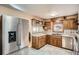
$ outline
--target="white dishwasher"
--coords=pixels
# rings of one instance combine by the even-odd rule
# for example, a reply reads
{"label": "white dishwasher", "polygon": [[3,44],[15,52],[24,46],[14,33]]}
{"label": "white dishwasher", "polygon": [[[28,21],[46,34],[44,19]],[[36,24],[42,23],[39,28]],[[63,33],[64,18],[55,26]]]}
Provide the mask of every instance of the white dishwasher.
{"label": "white dishwasher", "polygon": [[71,49],[72,51],[73,47],[72,44],[73,46],[72,39],[73,38],[66,37],[62,37],[62,47],[64,48]]}
{"label": "white dishwasher", "polygon": [[[73,49],[73,38],[69,37],[62,37],[62,47],[69,49]],[[69,36],[73,35],[75,32],[75,30],[64,30],[64,34],[68,35]]]}

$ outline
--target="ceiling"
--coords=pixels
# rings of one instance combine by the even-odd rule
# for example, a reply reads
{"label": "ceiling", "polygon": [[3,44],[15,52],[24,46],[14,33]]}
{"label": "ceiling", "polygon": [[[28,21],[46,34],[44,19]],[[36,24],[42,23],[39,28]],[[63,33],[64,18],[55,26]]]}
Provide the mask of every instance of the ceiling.
{"label": "ceiling", "polygon": [[40,17],[45,18],[51,18],[61,16],[70,15],[74,14],[78,12],[78,7],[79,5],[77,4],[10,4],[10,7],[14,8],[18,10],[23,11],[23,12],[31,15]]}

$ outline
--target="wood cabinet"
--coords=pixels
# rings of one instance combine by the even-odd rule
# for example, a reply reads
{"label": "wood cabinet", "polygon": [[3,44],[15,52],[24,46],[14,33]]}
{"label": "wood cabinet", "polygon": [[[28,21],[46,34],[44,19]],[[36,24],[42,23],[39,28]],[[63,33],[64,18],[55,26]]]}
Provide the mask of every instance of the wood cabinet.
{"label": "wood cabinet", "polygon": [[53,46],[60,47],[62,47],[62,36],[58,35],[45,35],[47,36],[42,36],[38,37],[32,36],[32,47],[36,49],[38,49],[42,47],[47,44],[49,44]]}
{"label": "wood cabinet", "polygon": [[32,47],[38,49],[44,46],[45,44],[46,46],[46,36],[42,36],[36,37],[37,36],[32,36]]}
{"label": "wood cabinet", "polygon": [[62,36],[58,35],[48,35],[47,38],[47,43],[54,46],[58,47],[62,47]]}
{"label": "wood cabinet", "polygon": [[51,29],[51,21],[45,21],[44,24],[44,30],[46,31]]}
{"label": "wood cabinet", "polygon": [[56,22],[57,20],[58,22],[58,20],[63,23],[64,27],[64,29],[78,29],[78,24],[77,26],[78,18],[78,14],[73,15],[65,16],[61,17],[51,18],[52,22],[54,22],[53,26]]}
{"label": "wood cabinet", "polygon": [[63,21],[64,29],[77,29],[78,28],[77,21],[78,20],[68,19],[70,20],[65,20]]}
{"label": "wood cabinet", "polygon": [[64,29],[78,29],[78,24],[77,26],[78,19],[78,15],[76,13],[75,15],[65,16],[65,20],[63,20]]}
{"label": "wood cabinet", "polygon": [[78,18],[78,14],[73,14],[75,15],[66,16],[66,19],[77,19]]}
{"label": "wood cabinet", "polygon": [[63,21],[64,29],[68,29],[68,22],[69,21],[65,20]]}
{"label": "wood cabinet", "polygon": [[50,41],[51,35],[46,35],[46,43],[49,44],[50,44]]}

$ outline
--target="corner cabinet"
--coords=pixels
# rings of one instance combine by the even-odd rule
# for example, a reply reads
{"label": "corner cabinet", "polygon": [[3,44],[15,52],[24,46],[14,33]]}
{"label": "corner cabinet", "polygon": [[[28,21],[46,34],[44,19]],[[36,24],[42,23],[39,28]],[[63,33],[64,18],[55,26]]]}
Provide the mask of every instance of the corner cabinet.
{"label": "corner cabinet", "polygon": [[32,36],[32,48],[39,49],[45,45],[46,45],[46,36],[44,35],[42,36]]}
{"label": "corner cabinet", "polygon": [[48,35],[47,38],[47,43],[54,46],[58,47],[62,47],[62,36],[58,35]]}

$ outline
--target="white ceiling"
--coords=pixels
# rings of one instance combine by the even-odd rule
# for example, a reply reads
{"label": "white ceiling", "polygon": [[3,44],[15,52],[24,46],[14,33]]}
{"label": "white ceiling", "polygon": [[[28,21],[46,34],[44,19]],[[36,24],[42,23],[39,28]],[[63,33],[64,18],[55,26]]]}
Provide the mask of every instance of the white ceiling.
{"label": "white ceiling", "polygon": [[16,4],[12,5],[9,6],[11,6],[26,13],[28,13],[32,15],[44,18],[49,18],[61,16],[70,15],[74,14],[78,12],[78,5],[76,4]]}

